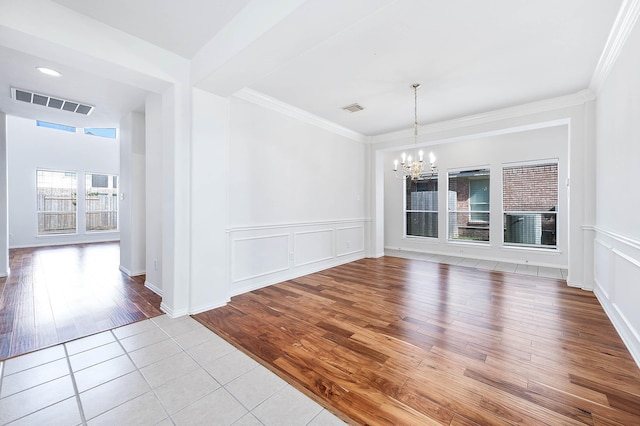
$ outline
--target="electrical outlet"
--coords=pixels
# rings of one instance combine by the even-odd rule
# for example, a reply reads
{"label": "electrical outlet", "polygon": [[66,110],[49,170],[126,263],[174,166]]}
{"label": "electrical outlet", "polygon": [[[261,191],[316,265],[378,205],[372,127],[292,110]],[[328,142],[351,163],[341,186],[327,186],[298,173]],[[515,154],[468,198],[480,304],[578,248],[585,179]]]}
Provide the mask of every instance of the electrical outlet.
{"label": "electrical outlet", "polygon": [[154,271],[155,269],[157,272],[158,268],[157,259],[154,258],[153,263],[154,267]]}

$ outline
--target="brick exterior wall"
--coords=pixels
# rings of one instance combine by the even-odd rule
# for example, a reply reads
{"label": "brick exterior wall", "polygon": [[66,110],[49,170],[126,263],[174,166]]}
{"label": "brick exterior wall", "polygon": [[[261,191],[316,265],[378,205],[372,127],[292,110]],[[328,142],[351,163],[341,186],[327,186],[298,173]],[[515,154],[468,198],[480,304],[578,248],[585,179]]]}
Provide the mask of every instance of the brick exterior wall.
{"label": "brick exterior wall", "polygon": [[[455,239],[489,241],[489,227],[488,223],[484,224],[471,222],[470,201],[470,177],[458,176],[449,180],[449,196],[455,196],[455,209],[460,212],[455,215],[455,218],[449,217],[449,237]],[[453,202],[449,199],[449,206]]]}
{"label": "brick exterior wall", "polygon": [[[503,204],[505,212],[556,211],[558,200],[558,164],[545,164],[513,167],[503,169]],[[453,207],[460,213],[448,215],[450,238],[457,239],[489,241],[489,224],[472,222],[470,208],[470,178],[465,176],[458,176],[449,179],[448,208]],[[437,213],[414,213],[407,216],[408,231],[409,235],[437,236],[436,225]],[[556,218],[554,213],[538,216],[538,228],[535,232],[542,235],[542,241],[537,241],[538,244],[555,245]],[[422,191],[437,191],[437,179],[428,183],[422,182],[418,183],[412,182],[407,185],[407,209],[416,209],[418,205],[426,204],[419,201],[422,197],[415,197],[419,194],[426,196]],[[435,211],[437,204],[437,199],[427,203]],[[412,192],[415,205],[411,206]],[[508,217],[518,218],[524,215],[517,215]],[[418,229],[418,224],[426,229]],[[436,195],[432,192],[428,195]]]}
{"label": "brick exterior wall", "polygon": [[[449,192],[456,192],[456,211],[469,211],[470,207],[469,201],[470,195],[470,190],[469,179],[466,177],[457,177],[449,180]],[[456,218],[457,226],[467,226],[469,219],[469,214],[458,213]]]}
{"label": "brick exterior wall", "polygon": [[558,201],[558,168],[556,163],[551,165],[537,165],[507,168],[503,169],[503,205],[504,211],[550,211],[556,208]]}

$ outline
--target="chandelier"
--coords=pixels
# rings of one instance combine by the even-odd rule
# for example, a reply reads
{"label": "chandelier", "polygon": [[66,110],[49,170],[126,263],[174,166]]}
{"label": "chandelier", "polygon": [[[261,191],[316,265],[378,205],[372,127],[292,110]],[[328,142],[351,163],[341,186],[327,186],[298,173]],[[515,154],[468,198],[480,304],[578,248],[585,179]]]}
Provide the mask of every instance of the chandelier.
{"label": "chandelier", "polygon": [[429,166],[425,168],[424,155],[422,150],[418,151],[416,156],[417,147],[418,131],[419,127],[417,117],[417,90],[422,84],[416,83],[411,85],[414,91],[414,153],[407,156],[405,152],[402,153],[400,163],[397,158],[394,161],[394,171],[397,177],[403,179],[409,178],[413,181],[420,180],[431,180],[437,173],[437,169],[435,165],[435,157],[432,152],[429,155]]}

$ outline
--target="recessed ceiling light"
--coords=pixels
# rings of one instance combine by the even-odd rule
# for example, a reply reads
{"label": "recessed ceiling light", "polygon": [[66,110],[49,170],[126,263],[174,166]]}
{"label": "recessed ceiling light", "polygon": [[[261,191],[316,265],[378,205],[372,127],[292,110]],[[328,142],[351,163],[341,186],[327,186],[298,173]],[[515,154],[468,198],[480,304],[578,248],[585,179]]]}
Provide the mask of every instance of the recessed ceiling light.
{"label": "recessed ceiling light", "polygon": [[35,68],[42,73],[50,76],[61,77],[61,73],[60,73],[57,71],[50,68],[44,67],[43,67],[40,66]]}

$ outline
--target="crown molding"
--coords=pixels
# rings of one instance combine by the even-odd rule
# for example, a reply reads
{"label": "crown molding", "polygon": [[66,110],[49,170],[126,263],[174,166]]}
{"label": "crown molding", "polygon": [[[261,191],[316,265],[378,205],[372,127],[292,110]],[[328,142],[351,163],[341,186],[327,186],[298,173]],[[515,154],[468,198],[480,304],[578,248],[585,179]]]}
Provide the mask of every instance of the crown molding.
{"label": "crown molding", "polygon": [[640,15],[640,0],[624,0],[621,6],[597,65],[595,69],[589,86],[591,90],[598,94],[605,82],[629,36]]}
{"label": "crown molding", "polygon": [[[422,135],[431,134],[463,127],[478,125],[550,111],[581,105],[596,99],[596,93],[590,89],[585,89],[576,93],[492,111],[421,126],[420,131]],[[264,107],[358,142],[374,144],[413,137],[413,128],[370,137],[363,135],[332,122],[290,105],[264,94],[245,87],[232,96]]]}
{"label": "crown molding", "polygon": [[[426,125],[420,126],[420,131],[421,135],[431,134],[460,128],[469,126],[485,124],[507,119],[516,118],[585,104],[596,99],[595,93],[589,89],[585,89],[573,94],[544,100],[468,116]],[[375,136],[372,139],[371,143],[380,143],[409,138],[413,136],[413,128]]]}
{"label": "crown molding", "polygon": [[290,105],[264,94],[248,88],[243,88],[232,96],[261,106],[323,129],[336,134],[358,142],[366,142],[370,139],[364,135],[312,114],[306,111]]}

